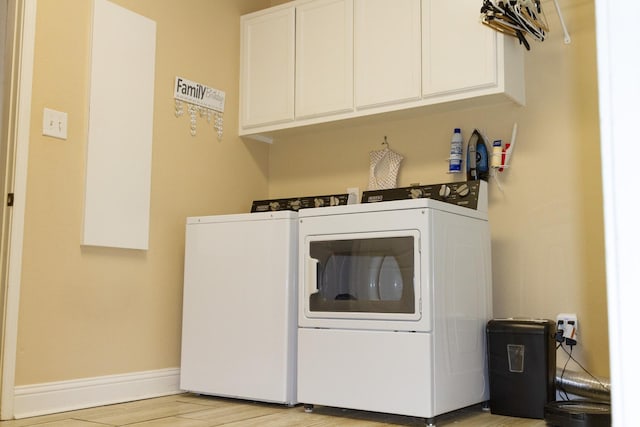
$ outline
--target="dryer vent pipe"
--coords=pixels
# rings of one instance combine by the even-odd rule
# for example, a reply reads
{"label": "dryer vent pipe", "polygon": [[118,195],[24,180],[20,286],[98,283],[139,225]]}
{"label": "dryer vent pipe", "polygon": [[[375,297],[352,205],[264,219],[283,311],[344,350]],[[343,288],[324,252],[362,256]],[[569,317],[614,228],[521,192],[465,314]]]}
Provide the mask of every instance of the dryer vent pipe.
{"label": "dryer vent pipe", "polygon": [[596,379],[585,373],[565,370],[563,374],[563,368],[556,368],[556,389],[565,391],[568,393],[593,400],[604,402],[610,402],[610,384],[609,380],[598,377]]}

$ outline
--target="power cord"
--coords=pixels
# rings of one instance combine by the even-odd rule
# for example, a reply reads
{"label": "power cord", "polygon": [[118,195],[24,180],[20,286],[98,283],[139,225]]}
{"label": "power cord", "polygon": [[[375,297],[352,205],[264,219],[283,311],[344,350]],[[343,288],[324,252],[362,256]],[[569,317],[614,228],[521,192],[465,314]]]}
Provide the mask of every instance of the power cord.
{"label": "power cord", "polygon": [[577,364],[583,371],[593,379],[605,390],[609,392],[610,391],[609,387],[608,387],[604,384],[595,376],[590,372],[577,360],[572,356],[573,345],[570,345],[570,351],[567,351],[567,350],[562,344],[561,347],[569,357],[568,360],[573,360],[573,362]]}
{"label": "power cord", "polygon": [[[569,356],[565,362],[565,363],[561,372],[561,376],[560,377],[562,383],[566,369],[567,366],[569,362],[572,358],[571,353],[572,355],[573,346],[572,344],[571,349],[571,350],[568,354],[570,355]],[[561,395],[564,394],[564,400],[569,401],[571,400],[568,395],[568,394],[564,388],[560,388],[559,390]],[[556,349],[556,351],[558,347],[561,347],[566,353],[566,349],[564,347],[562,342],[561,342]]]}
{"label": "power cord", "polygon": [[[562,369],[560,378],[563,379],[568,364],[571,360],[577,364],[583,371],[597,382],[605,391],[610,391],[608,387],[604,384],[595,376],[590,372],[577,360],[572,356],[573,348],[577,343],[577,341],[573,339],[564,337],[564,332],[562,322],[559,320],[555,337],[558,344],[556,347],[556,352],[560,347],[566,353],[568,357]],[[563,388],[559,388],[559,392],[561,396],[564,394],[564,400],[570,401],[568,394]],[[564,344],[569,345],[569,350],[567,350]]]}

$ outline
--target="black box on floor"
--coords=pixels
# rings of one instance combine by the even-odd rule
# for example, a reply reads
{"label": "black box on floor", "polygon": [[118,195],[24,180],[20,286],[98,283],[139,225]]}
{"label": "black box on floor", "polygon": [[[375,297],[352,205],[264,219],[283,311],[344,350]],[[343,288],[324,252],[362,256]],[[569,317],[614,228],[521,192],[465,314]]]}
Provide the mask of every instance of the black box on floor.
{"label": "black box on floor", "polygon": [[555,333],[555,321],[543,319],[495,319],[488,322],[487,331],[491,413],[509,416],[544,419],[545,404],[555,400],[555,374],[556,366]]}

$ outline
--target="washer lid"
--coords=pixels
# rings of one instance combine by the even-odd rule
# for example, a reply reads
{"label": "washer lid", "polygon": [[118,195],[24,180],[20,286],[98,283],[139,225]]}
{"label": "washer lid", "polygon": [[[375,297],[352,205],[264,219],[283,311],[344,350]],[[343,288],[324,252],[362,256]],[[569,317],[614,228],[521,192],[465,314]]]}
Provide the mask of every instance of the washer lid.
{"label": "washer lid", "polygon": [[245,221],[262,221],[267,220],[290,219],[294,220],[298,218],[298,213],[293,211],[275,211],[271,212],[249,213],[234,214],[216,215],[207,216],[188,217],[186,221],[187,225],[192,224],[198,224]]}

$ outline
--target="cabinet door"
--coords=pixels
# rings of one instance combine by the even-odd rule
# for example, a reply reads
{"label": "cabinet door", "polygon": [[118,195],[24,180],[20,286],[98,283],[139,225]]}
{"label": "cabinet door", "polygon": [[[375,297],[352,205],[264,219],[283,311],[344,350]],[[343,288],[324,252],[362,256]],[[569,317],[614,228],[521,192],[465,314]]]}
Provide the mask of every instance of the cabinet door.
{"label": "cabinet door", "polygon": [[240,87],[241,95],[241,128],[292,121],[294,117],[294,77],[295,9],[290,7],[262,13],[243,16],[241,20],[241,82]]}
{"label": "cabinet door", "polygon": [[353,111],[353,0],[318,0],[300,4],[296,9],[296,95],[295,112],[296,118],[305,118],[349,111]]}
{"label": "cabinet door", "polygon": [[480,19],[480,9],[481,3],[476,0],[455,0],[455,7],[450,0],[422,0],[423,37],[423,95],[427,97],[444,93],[461,91],[497,85],[497,51],[496,32],[481,24]]}
{"label": "cabinet door", "polygon": [[417,99],[421,98],[421,7],[420,0],[355,0],[355,95],[357,108],[369,107]]}

